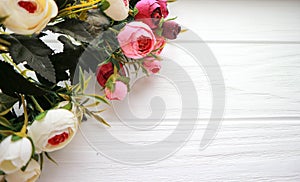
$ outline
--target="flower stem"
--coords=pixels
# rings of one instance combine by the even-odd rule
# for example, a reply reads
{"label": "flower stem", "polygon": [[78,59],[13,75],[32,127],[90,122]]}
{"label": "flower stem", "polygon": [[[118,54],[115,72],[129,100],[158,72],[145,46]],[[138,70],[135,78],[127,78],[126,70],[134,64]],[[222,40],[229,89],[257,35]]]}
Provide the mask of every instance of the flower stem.
{"label": "flower stem", "polygon": [[87,7],[92,6],[102,1],[100,0],[97,0],[93,1],[77,5],[71,6],[61,10],[59,13],[59,14],[66,11],[70,11],[74,9],[79,9],[79,8],[81,9]]}
{"label": "flower stem", "polygon": [[26,132],[28,123],[28,115],[26,106],[25,99],[24,95],[21,95],[21,99],[24,111],[24,122],[23,126],[21,130],[18,134],[19,136],[24,137],[26,136]]}
{"label": "flower stem", "polygon": [[36,109],[40,112],[43,113],[44,111],[35,98],[36,97],[31,96],[30,97],[35,105]]}

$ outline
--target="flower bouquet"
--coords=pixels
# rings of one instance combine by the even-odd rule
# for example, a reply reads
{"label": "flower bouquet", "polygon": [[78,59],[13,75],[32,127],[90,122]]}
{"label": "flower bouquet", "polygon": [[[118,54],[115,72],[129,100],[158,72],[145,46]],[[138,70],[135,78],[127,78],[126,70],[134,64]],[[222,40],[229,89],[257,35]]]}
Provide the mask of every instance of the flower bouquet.
{"label": "flower bouquet", "polygon": [[[176,39],[182,28],[172,19],[167,19],[169,12],[166,4],[173,1],[161,0],[47,0],[0,0],[0,129],[0,181],[16,182],[35,181],[40,175],[44,156],[53,161],[49,153],[63,148],[70,142],[76,133],[80,124],[87,116],[92,117],[108,126],[110,125],[100,115],[103,110],[97,111],[90,109],[101,104],[109,106],[111,100],[123,100],[126,96],[130,89],[130,76],[140,72],[147,75],[159,73],[161,66],[161,60],[159,56],[166,43],[167,39]],[[84,72],[93,72],[99,84],[103,89],[103,95],[90,94],[86,92],[90,78],[86,78]],[[57,37],[57,41],[63,46],[62,50],[58,50],[45,43],[44,38],[54,33]]]}

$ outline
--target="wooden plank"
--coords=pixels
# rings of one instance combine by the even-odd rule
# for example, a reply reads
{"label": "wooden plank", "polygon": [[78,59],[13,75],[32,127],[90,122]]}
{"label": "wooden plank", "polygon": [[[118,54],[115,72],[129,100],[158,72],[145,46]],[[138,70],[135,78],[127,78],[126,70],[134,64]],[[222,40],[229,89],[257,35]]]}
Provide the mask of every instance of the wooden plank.
{"label": "wooden plank", "polygon": [[[271,120],[269,121],[261,120],[242,122],[228,120],[224,122],[218,136],[208,148],[199,151],[199,143],[206,125],[200,122],[189,141],[185,145],[185,146],[174,155],[164,160],[148,165],[128,165],[113,161],[92,150],[84,140],[80,132],[74,141],[66,148],[59,152],[55,152],[53,156],[59,164],[59,166],[47,162],[40,181],[46,182],[55,181],[82,181],[87,179],[94,182],[99,181],[300,181],[300,175],[298,165],[300,161],[300,144],[299,140],[300,134],[300,126],[298,122],[286,120],[285,121]],[[107,138],[101,138],[101,130],[98,130],[98,134],[94,136],[101,142],[107,142]],[[117,134],[121,132],[128,135],[133,135],[125,130],[119,130]],[[135,141],[145,141],[136,135]],[[109,143],[110,147],[117,144]],[[159,137],[151,139],[158,141]],[[120,140],[127,140],[120,137]],[[156,134],[161,135],[161,131]],[[134,152],[131,157],[135,157]]]}
{"label": "wooden plank", "polygon": [[171,17],[178,17],[177,21],[179,22],[187,28],[192,30],[200,36],[204,40],[208,42],[217,42],[221,43],[225,42],[250,43],[248,42],[261,43],[283,43],[300,42],[300,1],[294,0],[286,0],[282,1],[278,0],[226,0],[222,1],[216,0],[178,0],[178,1],[170,5]]}
{"label": "wooden plank", "polygon": [[[226,111],[225,118],[244,118],[267,117],[299,117],[300,99],[300,95],[298,84],[300,80],[299,65],[300,67],[300,55],[299,53],[300,45],[296,44],[278,44],[274,45],[266,44],[208,44],[212,53],[216,58],[224,76],[226,92]],[[123,102],[113,102],[117,110],[110,109],[104,113],[104,117],[108,120],[117,120],[116,112],[120,113],[123,118],[131,120],[148,117],[152,112],[158,112],[165,109],[159,102],[150,108],[151,99],[155,96],[164,98],[166,106],[166,112],[165,119],[169,119],[180,118],[182,109],[182,99],[174,82],[179,82],[188,87],[191,84],[195,86],[199,103],[199,108],[189,106],[186,108],[187,112],[194,112],[195,109],[200,111],[200,118],[209,118],[212,105],[212,96],[211,85],[219,85],[218,80],[209,81],[204,67],[212,67],[215,65],[203,65],[200,59],[200,66],[192,57],[185,53],[183,49],[168,45],[165,50],[164,54],[169,60],[163,62],[164,66],[161,74],[166,77],[152,77],[139,80],[134,86],[129,96],[130,108]],[[92,84],[90,90],[100,93],[100,89],[96,84]],[[176,62],[181,66],[180,68],[171,66],[171,62]],[[127,113],[131,110],[138,118],[132,117]],[[171,75],[175,79],[171,81],[166,78]],[[196,44],[201,51],[201,44]],[[195,97],[189,97],[190,101]],[[188,73],[188,77],[184,76]],[[192,83],[188,80],[191,79]]]}

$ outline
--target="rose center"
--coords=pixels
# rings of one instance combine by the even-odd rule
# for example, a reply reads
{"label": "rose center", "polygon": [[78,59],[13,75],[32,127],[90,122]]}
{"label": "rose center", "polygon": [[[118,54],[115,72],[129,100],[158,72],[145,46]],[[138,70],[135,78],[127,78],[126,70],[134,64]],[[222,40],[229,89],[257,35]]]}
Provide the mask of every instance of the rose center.
{"label": "rose center", "polygon": [[143,52],[149,50],[149,49],[151,45],[151,39],[148,37],[144,36],[140,36],[137,41],[137,43],[138,41],[139,51]]}
{"label": "rose center", "polygon": [[30,13],[35,13],[35,12],[37,9],[37,4],[35,2],[27,1],[20,1],[19,0],[18,5],[23,8]]}
{"label": "rose center", "polygon": [[162,17],[162,14],[160,8],[156,8],[151,15],[152,20],[155,25],[159,25],[158,24]]}
{"label": "rose center", "polygon": [[127,8],[128,5],[128,0],[123,0],[124,3]]}
{"label": "rose center", "polygon": [[64,142],[64,141],[68,139],[69,135],[68,133],[64,132],[64,133],[57,135],[56,135],[48,140],[48,143],[51,145],[56,146],[54,145],[59,145],[59,144]]}

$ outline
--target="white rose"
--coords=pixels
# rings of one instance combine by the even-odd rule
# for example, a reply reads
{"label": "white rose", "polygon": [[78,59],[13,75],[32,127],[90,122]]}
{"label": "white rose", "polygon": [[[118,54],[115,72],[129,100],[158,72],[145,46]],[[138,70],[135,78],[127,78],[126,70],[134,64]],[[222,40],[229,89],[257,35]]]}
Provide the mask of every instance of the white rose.
{"label": "white rose", "polygon": [[56,16],[58,12],[57,6],[54,0],[0,0],[0,17],[4,17],[8,16],[6,20],[2,23],[9,29],[14,32],[18,34],[29,34],[38,33],[42,31],[46,26],[50,19]]}
{"label": "white rose", "polygon": [[17,171],[24,166],[25,166],[30,159],[32,154],[32,145],[29,139],[27,138],[23,138],[19,140],[15,141],[12,141],[12,136],[9,136],[2,141],[0,145],[0,170],[1,170],[7,174],[13,173]]}
{"label": "white rose", "polygon": [[36,181],[39,177],[41,173],[40,167],[39,163],[34,160],[31,160],[25,170],[26,171],[19,170],[16,172],[11,174],[5,175],[5,178],[7,182],[32,182]]}
{"label": "white rose", "polygon": [[35,120],[32,124],[28,129],[28,136],[30,136],[36,148],[36,152],[39,153],[43,151],[47,152],[51,152],[62,148],[66,146],[72,139],[77,131],[78,127],[78,121],[74,114],[70,111],[65,109],[53,109],[48,111],[45,117],[40,120]]}
{"label": "white rose", "polygon": [[111,18],[116,21],[121,21],[127,18],[128,17],[129,7],[129,1],[127,0],[106,0],[110,5],[108,9],[104,10],[104,13]]}

